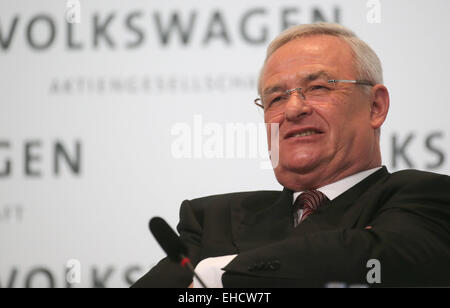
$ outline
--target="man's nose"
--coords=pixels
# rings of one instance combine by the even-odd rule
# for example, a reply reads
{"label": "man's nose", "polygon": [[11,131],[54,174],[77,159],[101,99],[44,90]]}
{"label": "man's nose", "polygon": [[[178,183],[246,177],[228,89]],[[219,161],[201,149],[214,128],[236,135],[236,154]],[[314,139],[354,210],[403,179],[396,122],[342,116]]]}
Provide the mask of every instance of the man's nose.
{"label": "man's nose", "polygon": [[309,103],[305,99],[304,95],[299,91],[293,91],[290,95],[286,104],[285,111],[285,118],[290,121],[295,121],[303,117],[312,113],[312,109]]}

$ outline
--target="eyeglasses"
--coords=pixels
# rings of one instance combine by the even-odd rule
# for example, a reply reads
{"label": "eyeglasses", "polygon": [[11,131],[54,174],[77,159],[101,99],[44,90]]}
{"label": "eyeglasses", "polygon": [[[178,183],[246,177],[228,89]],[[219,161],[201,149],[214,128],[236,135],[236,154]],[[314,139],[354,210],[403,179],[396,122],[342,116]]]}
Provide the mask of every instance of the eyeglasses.
{"label": "eyeglasses", "polygon": [[295,93],[299,93],[301,97],[305,102],[312,103],[317,103],[326,102],[331,94],[336,88],[336,83],[350,83],[360,85],[375,86],[372,82],[365,80],[343,80],[333,79],[331,80],[317,80],[310,83],[307,87],[303,88],[302,87],[281,91],[275,88],[269,91],[261,97],[255,99],[254,103],[266,111],[269,110],[277,110],[287,102],[291,94]]}

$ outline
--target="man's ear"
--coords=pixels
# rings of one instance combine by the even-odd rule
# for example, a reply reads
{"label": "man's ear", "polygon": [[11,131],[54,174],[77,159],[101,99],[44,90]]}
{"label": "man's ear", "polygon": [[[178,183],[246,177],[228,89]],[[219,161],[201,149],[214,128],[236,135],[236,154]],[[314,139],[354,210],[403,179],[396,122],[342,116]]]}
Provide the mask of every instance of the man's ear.
{"label": "man's ear", "polygon": [[375,129],[379,129],[385,120],[387,116],[390,102],[389,98],[389,94],[387,89],[384,85],[378,84],[372,88],[372,100],[370,109],[371,109],[370,119],[372,127]]}

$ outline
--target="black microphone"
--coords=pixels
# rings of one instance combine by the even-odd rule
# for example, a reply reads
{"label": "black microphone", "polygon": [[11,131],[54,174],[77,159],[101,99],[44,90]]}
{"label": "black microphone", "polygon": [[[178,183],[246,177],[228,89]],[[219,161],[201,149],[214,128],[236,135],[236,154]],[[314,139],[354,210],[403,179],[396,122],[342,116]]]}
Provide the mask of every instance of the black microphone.
{"label": "black microphone", "polygon": [[167,223],[165,220],[159,217],[155,217],[150,220],[149,225],[150,230],[153,235],[159,244],[166,253],[171,260],[178,263],[182,266],[187,266],[188,268],[193,274],[204,288],[207,288],[203,281],[201,279],[196,273],[191,263],[189,258],[187,257],[188,249],[175,232]]}

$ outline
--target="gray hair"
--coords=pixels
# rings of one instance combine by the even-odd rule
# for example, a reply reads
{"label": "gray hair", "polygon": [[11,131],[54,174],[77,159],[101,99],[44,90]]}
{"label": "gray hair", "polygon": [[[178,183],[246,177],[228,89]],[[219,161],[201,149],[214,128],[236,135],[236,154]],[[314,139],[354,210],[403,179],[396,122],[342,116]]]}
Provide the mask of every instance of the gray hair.
{"label": "gray hair", "polygon": [[375,84],[382,84],[383,82],[382,68],[380,60],[374,51],[365,42],[358,38],[354,32],[339,24],[327,23],[316,23],[314,24],[307,24],[294,26],[284,31],[273,40],[268,47],[265,60],[258,79],[258,93],[261,94],[261,85],[263,72],[268,59],[276,50],[285,44],[297,38],[318,35],[330,35],[340,38],[350,46],[354,56],[354,63],[358,76],[355,77],[358,79],[367,80]]}

